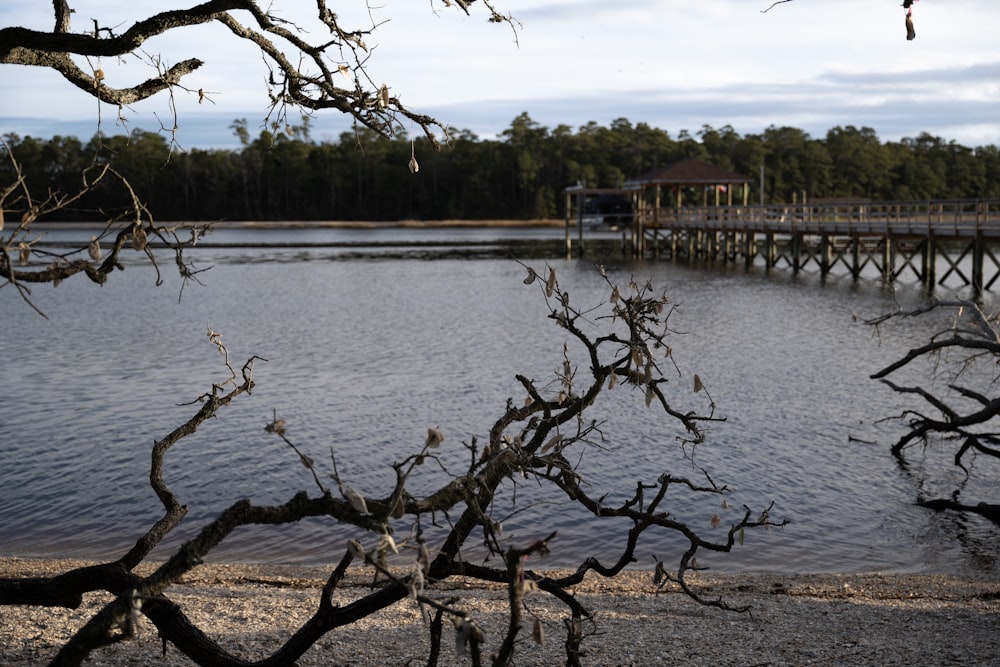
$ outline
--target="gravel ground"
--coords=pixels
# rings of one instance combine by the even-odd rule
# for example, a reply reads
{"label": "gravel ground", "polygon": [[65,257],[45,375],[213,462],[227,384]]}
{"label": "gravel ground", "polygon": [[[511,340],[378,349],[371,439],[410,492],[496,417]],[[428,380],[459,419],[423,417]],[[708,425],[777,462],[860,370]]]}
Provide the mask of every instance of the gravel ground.
{"label": "gravel ground", "polygon": [[[741,614],[700,606],[674,587],[656,595],[651,573],[633,571],[608,581],[592,574],[573,591],[595,614],[595,624],[586,626],[584,665],[721,665],[744,666],[775,665],[1000,665],[1000,581],[967,579],[938,575],[787,575],[768,573],[690,576],[690,580],[708,599],[720,596],[733,605],[751,604],[753,612]],[[189,618],[229,650],[247,659],[263,659],[313,613],[326,572],[315,568],[205,564],[168,591],[168,596],[183,607]],[[332,665],[370,666],[425,664],[428,635],[416,604],[407,600],[356,625],[327,634],[298,664],[303,666]],[[72,633],[109,598],[107,594],[90,594],[79,610],[20,607],[0,607],[0,665],[44,665]],[[463,581],[449,581],[432,593],[442,599],[460,596],[459,606],[468,609],[486,631],[485,654],[497,646],[504,628],[504,590]],[[514,663],[520,666],[563,665],[562,647],[564,608],[537,591],[528,596],[529,609],[541,619],[547,637],[541,646],[533,642],[526,627]],[[145,621],[138,638],[94,653],[87,665],[192,665],[190,661],[171,647],[163,658],[154,626]],[[0,558],[0,577],[44,576],[80,563]],[[369,577],[358,569],[339,590],[335,600],[343,603],[365,594]],[[457,656],[452,641],[445,641],[440,665],[469,665],[469,658]]]}

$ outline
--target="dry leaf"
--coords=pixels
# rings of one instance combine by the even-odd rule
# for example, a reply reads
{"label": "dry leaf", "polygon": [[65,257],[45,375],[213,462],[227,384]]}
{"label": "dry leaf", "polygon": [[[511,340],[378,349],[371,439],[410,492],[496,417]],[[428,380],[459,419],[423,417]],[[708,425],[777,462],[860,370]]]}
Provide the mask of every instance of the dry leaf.
{"label": "dry leaf", "polygon": [[359,493],[350,487],[344,487],[342,492],[344,496],[356,511],[363,514],[368,514],[368,509],[364,497]]}
{"label": "dry leaf", "polygon": [[544,645],[544,634],[540,619],[535,618],[533,626],[532,638],[535,643],[539,645]]}
{"label": "dry leaf", "polygon": [[348,547],[350,551],[355,557],[363,559],[365,558],[365,552],[363,547],[360,541],[356,539],[350,539],[348,542]]}
{"label": "dry leaf", "polygon": [[392,536],[385,532],[380,539],[379,550],[391,550],[394,554],[398,554],[399,552],[398,548]]}
{"label": "dry leaf", "polygon": [[427,438],[425,442],[425,448],[438,448],[443,440],[444,438],[440,430],[436,428],[429,428],[427,434]]}
{"label": "dry leaf", "polygon": [[286,421],[283,419],[276,419],[265,426],[265,431],[278,434],[283,435],[285,431]]}
{"label": "dry leaf", "polygon": [[397,519],[402,517],[405,512],[405,505],[401,497],[398,497],[395,502],[392,509],[391,514],[392,517]]}

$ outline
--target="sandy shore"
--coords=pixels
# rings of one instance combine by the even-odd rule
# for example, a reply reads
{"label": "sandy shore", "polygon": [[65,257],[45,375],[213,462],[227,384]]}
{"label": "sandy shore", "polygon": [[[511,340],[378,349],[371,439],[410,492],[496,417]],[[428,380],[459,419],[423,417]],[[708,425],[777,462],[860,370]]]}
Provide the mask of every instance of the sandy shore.
{"label": "sandy shore", "polygon": [[[701,606],[673,587],[657,596],[649,572],[629,572],[611,581],[592,575],[573,592],[595,612],[596,624],[586,626],[587,665],[1000,665],[1000,581],[968,579],[942,575],[791,575],[756,573],[737,575],[698,574],[690,579],[707,598],[724,597],[730,604],[752,604],[752,613],[738,614]],[[208,564],[197,569],[167,593],[193,620],[229,650],[247,659],[261,659],[278,646],[313,612],[326,571],[316,568]],[[428,637],[416,604],[407,600],[355,626],[328,634],[300,661],[299,665],[400,665],[425,663]],[[0,608],[0,665],[44,665],[66,639],[110,596],[92,593],[80,610],[28,607]],[[495,647],[503,630],[504,590],[455,580],[432,593],[442,599],[456,596],[486,630],[486,652]],[[536,646],[526,628],[516,665],[561,665],[564,609],[547,596],[534,592],[528,600],[531,611],[542,620],[547,641]],[[163,659],[154,628],[146,621],[138,639],[95,653],[88,665],[192,665],[171,646]],[[77,563],[0,558],[0,576],[42,576],[63,570]],[[358,569],[338,592],[337,601],[345,603],[366,593],[369,576]],[[446,640],[441,665],[469,665],[468,659],[456,656],[452,642]]]}

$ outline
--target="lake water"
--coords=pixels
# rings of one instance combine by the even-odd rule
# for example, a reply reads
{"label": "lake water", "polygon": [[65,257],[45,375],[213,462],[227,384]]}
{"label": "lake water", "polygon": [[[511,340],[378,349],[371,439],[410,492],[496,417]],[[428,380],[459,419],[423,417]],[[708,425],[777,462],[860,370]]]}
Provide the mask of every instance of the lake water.
{"label": "lake water", "polygon": [[[288,422],[288,436],[327,471],[332,446],[342,477],[368,496],[384,495],[394,482],[390,464],[419,448],[429,425],[444,431],[443,462],[458,469],[468,455],[460,443],[484,438],[509,397],[521,395],[515,373],[545,381],[561,366],[564,335],[547,319],[544,301],[510,253],[553,266],[577,306],[606,302],[606,287],[594,265],[599,258],[615,282],[652,279],[674,302],[672,348],[683,375],[672,382],[679,404],[704,407],[689,389],[693,373],[700,375],[727,421],[711,425],[708,441],[696,449],[696,461],[731,490],[730,508],[672,493],[668,509],[710,538],[724,533],[709,526],[712,513],[734,521],[742,504],[761,510],[774,500],[772,518],[789,520],[785,528],[751,532],[733,554],[700,554],[699,563],[720,571],[854,572],[859,571],[997,573],[997,528],[978,518],[934,513],[912,504],[919,493],[947,493],[960,479],[933,450],[904,472],[888,452],[899,426],[877,420],[898,413],[904,405],[890,390],[867,378],[942,323],[931,318],[896,323],[878,335],[858,320],[925,299],[915,286],[888,292],[877,282],[739,269],[689,268],[669,262],[631,262],[615,257],[613,240],[596,252],[607,257],[568,261],[551,254],[563,237],[560,230],[219,230],[188,255],[200,267],[212,267],[182,289],[168,256],[161,257],[165,285],[156,287],[152,268],[133,259],[102,288],[79,276],[58,287],[36,287],[32,299],[51,319],[40,318],[10,287],[0,291],[0,554],[18,556],[113,558],[127,550],[160,512],[147,480],[150,445],[196,412],[191,402],[227,374],[206,334],[209,327],[221,333],[236,366],[253,354],[266,358],[253,371],[258,388],[170,451],[164,478],[191,512],[159,558],[238,498],[274,504],[315,486],[293,452],[263,429],[274,411]],[[592,417],[604,420],[605,446],[587,450],[581,469],[592,490],[614,504],[631,495],[638,481],[654,482],[661,473],[700,475],[677,449],[678,427],[627,391],[616,391],[593,407]],[[520,544],[558,529],[549,565],[568,566],[592,554],[608,559],[629,525],[599,523],[528,482],[516,490],[526,510],[511,515],[508,493],[495,509],[508,537]],[[213,557],[217,560],[320,564],[338,560],[353,530],[312,519],[290,527],[246,529],[231,537]],[[654,556],[675,561],[681,542],[649,533],[638,549],[641,567],[652,567]],[[432,489],[447,478],[429,466],[412,484],[415,491]],[[969,499],[990,499],[996,475],[966,490]]]}

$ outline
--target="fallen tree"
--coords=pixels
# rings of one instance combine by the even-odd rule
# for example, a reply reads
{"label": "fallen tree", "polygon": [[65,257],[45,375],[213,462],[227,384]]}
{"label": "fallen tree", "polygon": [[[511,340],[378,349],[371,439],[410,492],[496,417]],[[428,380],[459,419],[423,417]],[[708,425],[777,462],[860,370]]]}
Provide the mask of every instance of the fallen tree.
{"label": "fallen tree", "polygon": [[[134,572],[163,538],[182,522],[188,510],[164,482],[163,472],[173,445],[253,390],[255,356],[238,369],[229,364],[229,353],[216,331],[208,336],[225,356],[229,376],[201,396],[198,412],[152,446],[149,484],[163,506],[163,514],[120,559],[48,577],[0,579],[0,604],[77,608],[88,591],[109,591],[114,597],[51,658],[52,665],[78,665],[99,648],[132,638],[140,615],[150,619],[162,639],[201,665],[290,665],[321,637],[391,605],[414,604],[425,610],[429,640],[427,665],[439,664],[443,622],[451,618],[457,647],[467,652],[472,664],[510,665],[528,627],[538,642],[545,635],[540,618],[532,616],[524,595],[535,590],[559,600],[565,606],[564,640],[566,665],[583,665],[584,641],[596,631],[591,611],[571,591],[588,573],[611,578],[640,559],[643,536],[652,530],[676,533],[688,544],[675,564],[657,561],[651,584],[675,583],[697,602],[724,610],[747,611],[702,595],[685,579],[702,551],[728,552],[742,541],[745,530],[782,524],[769,518],[769,510],[740,509],[718,540],[710,540],[670,512],[671,501],[689,495],[710,499],[712,509],[726,502],[727,489],[694,463],[691,453],[705,439],[707,424],[720,419],[706,387],[697,374],[682,383],[668,340],[671,304],[648,283],[619,287],[608,280],[609,301],[597,308],[577,309],[551,268],[539,273],[527,266],[525,283],[539,289],[548,306],[549,319],[567,334],[562,360],[551,379],[540,383],[518,374],[521,395],[509,397],[482,443],[473,437],[458,444],[436,427],[428,428],[424,442],[403,460],[390,463],[395,483],[376,496],[362,497],[338,472],[335,450],[329,452],[329,466],[319,463],[327,454],[306,451],[289,436],[289,426],[275,413],[264,428],[283,441],[311,474],[314,492],[299,491],[279,505],[265,506],[238,499],[146,577]],[[197,566],[239,526],[290,524],[308,516],[352,527],[354,533],[328,577],[314,615],[267,658],[254,662],[232,654],[191,621],[169,595],[171,586]],[[697,478],[657,470],[637,479],[621,504],[607,502],[608,489],[590,489],[584,452],[601,444],[603,423],[589,417],[597,397],[608,391],[626,391],[666,421],[677,457]],[[588,556],[567,576],[552,577],[527,567],[527,557],[558,549],[558,535],[536,526],[543,539],[517,545],[505,538],[496,515],[498,494],[511,493],[521,507],[549,487],[597,520],[630,524],[611,563]],[[507,587],[506,627],[491,629],[489,644],[479,621],[435,591],[435,586],[453,577],[466,577]],[[372,570],[373,586],[348,604],[335,607],[330,598],[352,564]],[[442,447],[464,447],[467,461],[462,470],[449,472],[438,456]],[[416,494],[412,482],[432,470],[445,471],[447,479],[428,493]],[[427,540],[421,524],[438,521],[447,527],[442,540]],[[469,560],[462,551],[472,540],[485,546],[485,557]],[[682,405],[697,398],[703,410]],[[716,514],[710,524],[723,523]]]}

